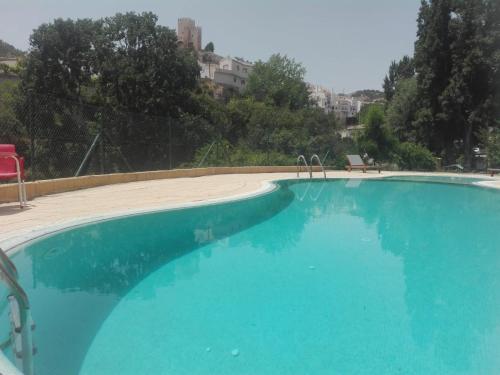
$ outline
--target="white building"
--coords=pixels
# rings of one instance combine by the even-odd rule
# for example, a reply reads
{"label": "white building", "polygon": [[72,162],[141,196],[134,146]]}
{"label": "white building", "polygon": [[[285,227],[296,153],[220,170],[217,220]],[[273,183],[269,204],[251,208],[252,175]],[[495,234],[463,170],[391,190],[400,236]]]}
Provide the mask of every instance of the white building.
{"label": "white building", "polygon": [[333,110],[337,119],[343,123],[347,122],[347,119],[352,118],[356,118],[361,109],[362,102],[353,98],[340,94],[338,95],[334,95],[333,100]]}
{"label": "white building", "polygon": [[326,113],[330,113],[332,110],[332,91],[324,87],[318,85],[308,84],[307,85],[309,92],[309,96],[318,107],[323,109]]}
{"label": "white building", "polygon": [[215,83],[224,87],[234,88],[241,92],[243,91],[246,86],[249,74],[250,74],[253,68],[253,64],[247,61],[235,58],[227,57],[220,60],[219,65],[213,73],[213,79]]}

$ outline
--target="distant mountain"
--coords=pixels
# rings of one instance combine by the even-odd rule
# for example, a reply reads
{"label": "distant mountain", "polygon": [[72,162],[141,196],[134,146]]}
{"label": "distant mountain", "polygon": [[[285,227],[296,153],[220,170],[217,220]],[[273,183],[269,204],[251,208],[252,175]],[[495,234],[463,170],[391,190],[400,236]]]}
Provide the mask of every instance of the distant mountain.
{"label": "distant mountain", "polygon": [[368,89],[364,89],[366,90],[359,90],[352,93],[351,94],[352,97],[358,98],[363,101],[370,101],[368,102],[383,100],[384,98],[384,94],[382,91],[378,90]]}
{"label": "distant mountain", "polygon": [[10,58],[17,57],[24,55],[22,51],[7,43],[0,39],[0,57],[6,58]]}

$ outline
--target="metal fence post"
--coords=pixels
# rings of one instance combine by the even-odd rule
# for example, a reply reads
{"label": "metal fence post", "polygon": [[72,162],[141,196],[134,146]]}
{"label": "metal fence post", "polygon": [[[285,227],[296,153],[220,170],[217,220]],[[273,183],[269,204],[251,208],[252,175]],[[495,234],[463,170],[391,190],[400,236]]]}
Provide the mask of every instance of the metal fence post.
{"label": "metal fence post", "polygon": [[96,144],[100,137],[101,133],[98,133],[94,139],[84,158],[81,163],[74,176],[77,177],[79,176],[82,170],[95,147]]}
{"label": "metal fence post", "polygon": [[172,169],[172,120],[170,117],[168,121],[169,131],[169,144],[168,148],[169,158],[169,169]]}
{"label": "metal fence post", "polygon": [[[101,137],[99,146],[100,162],[100,173],[103,174],[104,174],[104,137]],[[101,132],[100,132],[101,134],[103,130],[103,126],[101,122]]]}
{"label": "metal fence post", "polygon": [[29,100],[28,103],[29,108],[28,113],[29,130],[30,142],[30,156],[31,162],[30,161],[31,172],[30,170],[31,177],[36,176],[35,149],[35,139],[33,121],[33,110],[31,100]]}

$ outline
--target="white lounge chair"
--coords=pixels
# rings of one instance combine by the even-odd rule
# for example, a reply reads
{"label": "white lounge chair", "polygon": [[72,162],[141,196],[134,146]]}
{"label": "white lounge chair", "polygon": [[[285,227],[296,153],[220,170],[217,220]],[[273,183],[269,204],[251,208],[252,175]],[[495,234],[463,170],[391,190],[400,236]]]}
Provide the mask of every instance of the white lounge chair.
{"label": "white lounge chair", "polygon": [[365,172],[370,169],[374,170],[378,170],[379,174],[381,171],[381,167],[376,165],[372,166],[370,166],[366,165],[360,155],[346,155],[347,159],[348,159],[349,165],[346,166],[346,169],[350,172],[354,169],[364,170],[363,171],[363,173],[367,173]]}

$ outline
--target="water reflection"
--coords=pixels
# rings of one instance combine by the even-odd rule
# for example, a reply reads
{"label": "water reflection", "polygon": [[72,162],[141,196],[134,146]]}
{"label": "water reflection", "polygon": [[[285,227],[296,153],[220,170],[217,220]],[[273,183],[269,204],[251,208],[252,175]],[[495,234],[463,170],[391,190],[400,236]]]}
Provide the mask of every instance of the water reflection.
{"label": "water reflection", "polygon": [[314,218],[310,211],[320,210],[321,215],[332,216],[343,214],[358,217],[376,230],[381,249],[401,258],[404,269],[404,280],[406,288],[405,301],[411,320],[413,339],[419,350],[432,352],[446,366],[457,372],[470,373],[472,362],[476,365],[484,360],[483,366],[487,369],[494,355],[498,358],[500,345],[498,330],[500,311],[500,246],[493,240],[500,227],[500,193],[496,191],[469,186],[456,186],[452,188],[445,184],[411,183],[396,183],[388,181],[368,181],[354,185],[349,179],[342,190],[339,186],[326,190],[319,201],[305,200],[304,219],[306,223]]}
{"label": "water reflection", "polygon": [[[39,353],[36,357],[38,374],[76,374],[87,349],[100,325],[122,296],[147,275],[162,265],[203,245],[226,237],[267,220],[289,205],[294,196],[286,187],[261,197],[225,204],[128,217],[99,223],[59,233],[27,246],[13,258],[20,272],[22,285],[27,286],[38,328],[36,334]],[[192,264],[191,269],[184,272],[196,272],[197,264]],[[204,252],[203,257],[210,257],[210,253]]]}
{"label": "water reflection", "polygon": [[[306,186],[304,190],[297,198],[300,201],[304,201],[305,198],[308,197],[308,200],[315,202],[318,200],[322,193],[324,189],[328,184],[328,182],[323,180],[313,180],[306,183],[305,184]],[[313,189],[310,188],[313,187]]]}

